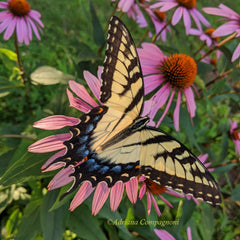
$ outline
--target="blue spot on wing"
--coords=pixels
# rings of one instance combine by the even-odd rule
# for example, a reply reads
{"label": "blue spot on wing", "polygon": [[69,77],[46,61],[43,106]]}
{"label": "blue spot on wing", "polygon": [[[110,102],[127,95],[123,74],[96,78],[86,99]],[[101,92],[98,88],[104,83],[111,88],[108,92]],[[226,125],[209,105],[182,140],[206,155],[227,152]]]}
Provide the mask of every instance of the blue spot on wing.
{"label": "blue spot on wing", "polygon": [[120,168],[122,167],[118,165],[116,166],[115,166],[110,170],[116,173],[121,173],[122,168]]}

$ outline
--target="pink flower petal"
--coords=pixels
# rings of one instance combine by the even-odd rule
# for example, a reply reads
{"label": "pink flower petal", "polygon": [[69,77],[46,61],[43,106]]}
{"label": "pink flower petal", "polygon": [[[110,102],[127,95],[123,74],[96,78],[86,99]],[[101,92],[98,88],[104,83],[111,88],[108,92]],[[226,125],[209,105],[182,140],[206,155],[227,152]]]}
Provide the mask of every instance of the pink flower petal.
{"label": "pink flower petal", "polygon": [[124,190],[124,184],[122,182],[118,182],[111,188],[110,197],[110,206],[112,211],[116,211],[116,210],[118,207],[122,199],[123,194]]}
{"label": "pink flower petal", "polygon": [[157,112],[159,109],[160,108],[165,104],[168,98],[169,94],[171,90],[171,85],[168,83],[167,83],[163,85],[152,98],[153,100],[153,106],[152,106],[153,108],[150,114],[151,116],[155,116]]}
{"label": "pink flower petal", "polygon": [[100,182],[97,186],[94,195],[92,205],[92,214],[95,215],[98,213],[106,201],[108,197],[110,189],[105,182]]}
{"label": "pink flower petal", "polygon": [[17,17],[14,17],[11,22],[8,26],[8,27],[5,32],[4,35],[4,39],[5,41],[9,39],[12,35],[15,29],[17,21]]}
{"label": "pink flower petal", "polygon": [[74,168],[71,166],[66,167],[68,168],[64,168],[55,175],[55,176],[50,182],[48,186],[48,190],[51,190],[56,189],[65,185],[66,185],[74,180],[74,177],[70,176],[74,171]]}
{"label": "pink flower petal", "polygon": [[6,17],[5,15],[5,18],[0,25],[0,33],[1,33],[8,27],[11,22],[13,18],[13,16],[10,12],[9,15],[8,13]]}
{"label": "pink flower petal", "polygon": [[238,58],[239,58],[240,54],[240,42],[234,51],[234,53],[233,53],[231,61],[233,62],[234,61]]}
{"label": "pink flower petal", "polygon": [[65,154],[66,150],[64,150],[66,149],[62,150],[56,153],[48,159],[46,163],[42,166],[41,171],[42,169],[42,172],[52,171],[64,166],[65,166],[65,163],[61,162],[56,163],[52,165],[50,165],[54,160],[58,158],[63,156]]}
{"label": "pink flower petal", "polygon": [[[143,183],[139,191],[139,195],[140,201],[142,199],[146,192],[146,183]],[[140,180],[139,179],[139,181],[140,181]]]}
{"label": "pink flower petal", "polygon": [[91,186],[93,185],[90,182],[86,181],[84,182],[83,183],[74,197],[70,205],[70,206],[69,210],[72,211],[75,209],[87,199],[94,190],[96,188]]}
{"label": "pink flower petal", "polygon": [[175,89],[173,88],[172,92],[168,101],[167,106],[166,106],[164,111],[156,126],[158,127],[167,113],[170,107],[175,93]]}
{"label": "pink flower petal", "polygon": [[195,116],[196,106],[196,105],[193,92],[191,88],[192,87],[187,87],[189,88],[185,88],[184,91],[185,97],[186,95],[187,108],[190,115],[191,119]]}
{"label": "pink flower petal", "polygon": [[80,84],[74,81],[70,80],[69,83],[69,85],[72,91],[85,102],[89,104],[94,107],[97,107],[98,105],[95,101],[89,94],[83,85]]}
{"label": "pink flower petal", "polygon": [[182,7],[178,7],[174,13],[172,19],[172,25],[176,25],[180,20],[183,14],[184,8]]}
{"label": "pink flower petal", "polygon": [[158,195],[161,200],[170,207],[173,208],[173,205],[166,199],[161,195]]}
{"label": "pink flower petal", "polygon": [[151,201],[151,194],[148,190],[147,193],[147,214],[150,215],[152,202]]}
{"label": "pink flower petal", "polygon": [[188,225],[187,230],[187,232],[188,240],[192,240],[191,229]]}
{"label": "pink flower petal", "polygon": [[[152,75],[144,77],[144,93],[145,95],[151,92],[161,85],[165,80],[163,77],[163,75],[159,74],[157,75]],[[152,73],[152,70],[156,71],[160,71],[158,70],[152,69],[151,71]]]}
{"label": "pink flower petal", "polygon": [[7,11],[0,12],[0,22],[4,21],[9,14],[12,15],[9,11],[10,10],[5,10]]}
{"label": "pink flower petal", "polygon": [[65,148],[65,144],[64,146],[63,142],[70,139],[71,138],[71,134],[69,133],[65,133],[63,134],[59,134],[46,137],[34,143],[28,147],[28,151],[30,152],[37,153],[42,153],[54,151],[59,150]]}
{"label": "pink flower petal", "polygon": [[204,23],[202,24],[209,28],[211,27],[211,25],[207,19],[195,8],[192,8],[190,11],[190,13],[196,23],[197,27],[200,29],[201,29],[201,25],[200,22]]}
{"label": "pink flower petal", "polygon": [[80,111],[84,113],[86,113],[92,109],[92,107],[91,107],[86,103],[80,99],[79,98],[75,98],[71,92],[67,89],[67,93],[70,105],[70,107],[74,107],[74,108],[79,110]]}
{"label": "pink flower petal", "polygon": [[23,43],[25,31],[25,22],[23,18],[22,17],[18,17],[16,28],[16,32],[18,40],[19,43]]}
{"label": "pink flower petal", "polygon": [[191,28],[191,19],[188,11],[185,7],[183,10],[183,19],[186,32],[186,35],[189,35],[189,32]]}
{"label": "pink flower petal", "polygon": [[161,229],[154,229],[155,234],[162,240],[176,240],[172,235],[165,230]]}
{"label": "pink flower petal", "polygon": [[88,71],[84,71],[83,74],[86,81],[91,90],[94,95],[98,100],[100,103],[100,91],[101,83],[99,79],[97,78],[92,74]]}
{"label": "pink flower petal", "polygon": [[161,216],[161,213],[156,200],[153,195],[152,193],[151,195],[151,199],[156,212],[159,217]]}
{"label": "pink flower petal", "polygon": [[174,189],[166,188],[168,189],[164,192],[166,193],[173,196],[178,197],[179,197],[183,198],[184,196],[184,195],[180,193],[173,190]]}
{"label": "pink flower petal", "polygon": [[178,94],[176,105],[173,116],[174,126],[177,132],[178,130],[179,132],[179,120],[180,110],[181,96],[181,92],[179,89]]}
{"label": "pink flower petal", "polygon": [[70,117],[62,115],[54,115],[42,119],[38,121],[33,124],[33,127],[48,130],[53,130],[60,129],[67,126],[72,126],[77,125],[80,121],[78,118]]}
{"label": "pink flower petal", "polygon": [[10,3],[7,2],[0,2],[0,9],[3,9],[8,8],[8,4]]}
{"label": "pink flower petal", "polygon": [[239,26],[235,25],[236,24],[231,24],[228,22],[223,24],[215,30],[212,35],[214,37],[219,37],[228,35],[234,33],[238,28],[239,30]]}
{"label": "pink flower petal", "polygon": [[126,187],[126,192],[128,197],[131,202],[131,203],[135,204],[137,200],[138,188],[138,182],[137,177],[135,177],[133,178],[127,182],[125,183]]}

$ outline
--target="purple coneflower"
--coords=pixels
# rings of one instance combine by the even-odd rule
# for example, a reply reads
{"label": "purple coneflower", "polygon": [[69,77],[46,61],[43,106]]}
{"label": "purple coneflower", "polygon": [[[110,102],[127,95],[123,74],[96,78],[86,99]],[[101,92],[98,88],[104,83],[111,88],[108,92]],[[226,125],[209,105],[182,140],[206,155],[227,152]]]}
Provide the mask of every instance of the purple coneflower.
{"label": "purple coneflower", "polygon": [[160,185],[147,178],[143,176],[142,175],[139,179],[139,182],[142,182],[142,185],[139,192],[139,198],[142,199],[146,192],[147,202],[147,214],[149,215],[151,211],[151,208],[152,202],[158,216],[161,216],[161,213],[154,195],[158,196],[160,199],[170,207],[173,208],[172,204],[166,199],[161,195],[164,193],[166,193],[173,196],[179,197],[183,197],[185,196],[173,190]]}
{"label": "purple coneflower", "polygon": [[240,133],[237,131],[238,125],[236,121],[231,121],[233,120],[229,119],[230,127],[230,131],[231,139],[233,140],[235,147],[235,151],[237,155],[240,155]]}
{"label": "purple coneflower", "polygon": [[31,10],[29,3],[25,0],[8,0],[8,2],[0,2],[0,9],[7,9],[4,11],[0,12],[0,34],[5,30],[4,36],[4,40],[8,40],[12,35],[15,30],[17,38],[19,43],[25,43],[27,46],[32,39],[32,31],[35,33],[36,37],[40,40],[39,32],[44,26],[40,19],[41,16],[40,13],[34,10]]}
{"label": "purple coneflower", "polygon": [[158,9],[154,9],[147,7],[149,8],[145,8],[146,13],[147,12],[151,19],[154,25],[156,34],[158,36],[157,38],[157,40],[160,36],[162,40],[164,43],[166,40],[166,34],[167,32],[171,32],[171,30],[169,26],[167,26],[166,15],[166,13],[161,11]]}
{"label": "purple coneflower", "polygon": [[[219,4],[218,8],[209,7],[205,8],[203,8],[203,11],[209,14],[220,16],[223,16],[224,18],[220,20],[222,20],[227,21],[216,29],[212,34],[213,37],[218,37],[225,36],[231,34],[235,32],[237,33],[235,37],[240,37],[240,15],[228,7],[223,4]],[[234,61],[238,58],[240,57],[240,42],[234,51],[231,61],[233,62]]]}
{"label": "purple coneflower", "polygon": [[177,7],[172,17],[172,25],[176,25],[180,20],[183,17],[186,33],[188,35],[191,28],[191,16],[199,29],[201,29],[201,23],[205,25],[206,27],[210,27],[210,24],[206,18],[197,10],[196,5],[196,0],[158,0],[159,2],[151,6],[154,8],[162,7],[159,9],[164,12],[165,12],[175,7]]}
{"label": "purple coneflower", "polygon": [[148,75],[144,77],[145,95],[155,90],[160,87],[160,89],[153,95],[152,100],[152,110],[149,116],[152,120],[159,109],[168,101],[165,109],[162,115],[157,124],[157,126],[160,124],[169,109],[174,97],[175,93],[177,93],[177,101],[175,109],[173,115],[174,125],[176,130],[179,131],[179,119],[181,98],[183,92],[186,98],[187,107],[191,120],[195,115],[196,106],[192,89],[194,80],[197,73],[197,66],[193,58],[184,54],[174,54],[168,57],[163,54],[159,48],[155,45],[151,43],[143,43],[141,48],[137,48],[142,68],[143,75]]}
{"label": "purple coneflower", "polygon": [[199,29],[192,29],[190,30],[190,34],[194,35],[199,36],[200,40],[206,43],[207,46],[209,47],[213,45],[217,45],[218,40],[219,42],[219,37],[213,37],[212,33],[216,30],[213,28],[209,28],[204,31]]}
{"label": "purple coneflower", "polygon": [[[112,211],[115,211],[118,207],[121,201],[125,187],[128,198],[129,198],[132,203],[136,203],[138,191],[138,179],[136,177],[125,183],[117,182],[113,187],[109,188],[105,182],[100,182],[96,187],[92,187],[91,183],[87,181],[82,183],[78,191],[71,202],[69,210],[72,211],[81,204],[84,200],[88,198],[95,189],[92,205],[92,212],[95,216],[100,210],[110,194],[110,206]],[[64,163],[55,163],[51,165],[52,162],[59,157],[63,156],[65,152],[65,146],[63,143],[70,138],[70,133],[63,133],[61,134],[53,135],[40,140],[29,146],[29,152],[38,153],[44,153],[46,152],[59,151],[51,157],[48,160],[42,167],[43,172],[55,170],[63,167],[55,176],[48,185],[48,189],[51,190],[61,187],[75,180],[70,175],[74,172],[74,168],[81,164],[84,160],[81,161],[74,166],[64,167]],[[99,105],[88,93],[85,87],[73,81],[69,81],[70,88],[78,97],[74,97],[71,91],[67,90],[70,106],[75,108],[84,113],[88,112],[91,109]],[[79,123],[79,119],[72,117],[60,115],[55,115],[40,120],[34,123],[34,127],[46,130],[53,130],[60,129],[67,126],[73,126]],[[99,79],[87,71],[84,71],[84,76],[91,90],[97,99],[99,100],[100,92],[100,75],[101,69],[98,70]]]}

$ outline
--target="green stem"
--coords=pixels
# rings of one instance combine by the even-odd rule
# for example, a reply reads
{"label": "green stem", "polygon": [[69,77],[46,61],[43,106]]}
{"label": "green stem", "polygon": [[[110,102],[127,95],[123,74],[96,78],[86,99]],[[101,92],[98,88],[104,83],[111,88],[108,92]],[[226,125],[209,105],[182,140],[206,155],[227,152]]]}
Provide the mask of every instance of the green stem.
{"label": "green stem", "polygon": [[237,32],[234,33],[225,39],[223,40],[217,45],[211,49],[197,60],[196,62],[198,62],[202,60],[204,58],[210,54],[214,51],[218,49],[225,44],[233,39],[234,39],[237,34]]}

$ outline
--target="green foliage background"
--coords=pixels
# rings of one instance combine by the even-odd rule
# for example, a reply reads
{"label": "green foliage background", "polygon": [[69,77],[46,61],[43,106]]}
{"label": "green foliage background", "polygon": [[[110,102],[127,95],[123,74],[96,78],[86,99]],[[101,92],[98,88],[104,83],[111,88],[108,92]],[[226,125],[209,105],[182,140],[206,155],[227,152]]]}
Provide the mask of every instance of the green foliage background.
{"label": "green foliage background", "polygon": [[[217,68],[220,74],[232,69],[233,71],[225,78],[221,79],[206,87],[205,82],[210,81],[214,67],[199,62],[196,84],[200,91],[200,97],[196,99],[197,103],[197,115],[192,126],[185,108],[181,108],[180,125],[180,133],[175,133],[170,115],[164,119],[161,128],[174,136],[193,150],[196,154],[209,153],[209,160],[215,168],[214,175],[218,181],[223,195],[224,201],[221,207],[214,208],[203,202],[199,207],[192,201],[182,200],[172,197],[167,197],[174,207],[170,208],[159,199],[158,201],[162,214],[159,219],[153,208],[150,215],[146,215],[146,199],[138,200],[137,204],[132,205],[125,195],[117,212],[111,212],[108,200],[97,216],[92,216],[91,211],[92,196],[73,212],[67,211],[74,193],[62,201],[58,202],[59,195],[66,190],[68,186],[60,190],[47,191],[46,187],[55,173],[41,173],[40,168],[52,154],[34,154],[27,152],[27,147],[35,141],[57,132],[39,130],[32,127],[33,122],[50,115],[57,114],[79,117],[79,112],[69,108],[66,92],[68,79],[73,79],[84,85],[83,70],[88,70],[96,75],[97,67],[102,64],[104,57],[104,38],[103,33],[115,4],[108,0],[103,1],[97,0],[88,1],[80,0],[64,1],[30,0],[31,7],[41,13],[44,26],[41,41],[34,39],[29,46],[21,45],[19,49],[26,76],[29,80],[40,66],[50,66],[45,78],[23,84],[19,76],[14,49],[14,42],[12,38],[4,43],[1,33],[0,52],[0,165],[0,205],[1,239],[35,239],[39,240],[106,239],[158,239],[153,232],[153,228],[166,229],[178,240],[187,239],[186,229],[189,225],[192,230],[192,237],[197,240],[220,239],[240,239],[240,184],[239,163],[230,163],[235,159],[239,159],[234,150],[234,146],[229,136],[229,117],[235,120],[240,124],[240,77],[240,71],[236,64],[230,61],[233,50],[239,41],[235,40],[222,48],[224,55],[218,63]],[[172,35],[167,37],[167,43],[156,42],[167,56],[175,51],[191,55],[202,45],[198,38],[193,36],[185,36],[182,22],[173,28]],[[140,40],[146,29],[140,29],[134,21],[123,14],[122,19],[128,27],[136,43]],[[240,14],[240,0],[232,1],[221,1]],[[209,6],[216,7],[220,2],[216,0],[211,1],[203,0],[198,2],[198,8]],[[216,28],[219,24],[215,16],[207,15],[208,19]],[[173,221],[178,221],[178,224],[163,225],[166,220]],[[158,226],[152,223],[159,221]],[[143,41],[151,41],[146,37]]]}

